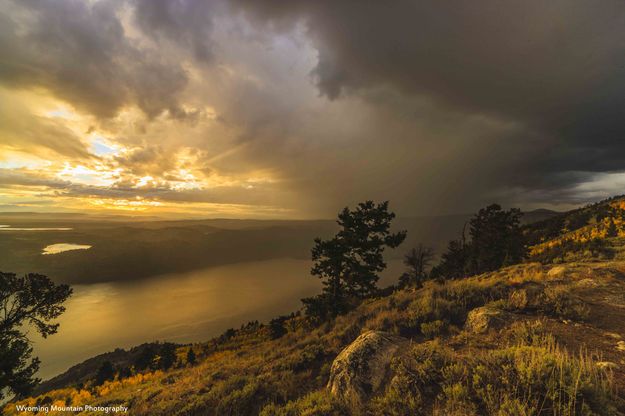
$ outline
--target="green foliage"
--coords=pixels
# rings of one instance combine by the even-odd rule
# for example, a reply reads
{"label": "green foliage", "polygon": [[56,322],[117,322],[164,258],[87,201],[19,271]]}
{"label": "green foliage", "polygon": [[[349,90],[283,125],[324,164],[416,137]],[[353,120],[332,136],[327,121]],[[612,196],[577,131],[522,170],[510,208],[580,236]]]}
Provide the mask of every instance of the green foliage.
{"label": "green foliage", "polygon": [[144,370],[149,369],[153,367],[154,359],[156,355],[156,347],[152,344],[147,344],[138,356],[134,363],[135,367],[139,370]]}
{"label": "green foliage", "polygon": [[196,364],[197,360],[196,355],[194,351],[193,346],[190,346],[186,356],[186,360],[187,364],[192,366]]}
{"label": "green foliage", "polygon": [[254,415],[258,414],[260,405],[258,398],[262,389],[260,380],[254,380],[244,377],[236,376],[218,384],[211,392],[210,396],[211,402],[215,404],[214,414],[234,416],[235,415]]}
{"label": "green foliage", "polygon": [[160,368],[165,369],[165,370],[171,368],[175,364],[176,360],[176,345],[172,343],[163,343],[160,350]]}
{"label": "green foliage", "polygon": [[470,250],[464,239],[460,240],[453,240],[448,243],[447,251],[442,254],[440,263],[432,269],[431,274],[432,278],[456,279],[467,275],[467,267],[469,260]]}
{"label": "green foliage", "polygon": [[565,238],[557,244],[546,248],[539,253],[530,256],[530,260],[539,262],[544,264],[553,263],[559,263],[584,260],[601,260],[613,258],[614,254],[609,244],[604,239],[598,237],[587,240],[579,241],[572,238]]}
{"label": "green foliage", "polygon": [[281,337],[287,333],[287,330],[284,325],[285,321],[289,318],[286,316],[282,316],[277,318],[273,319],[269,322],[269,330],[271,339],[277,339]]}
{"label": "green foliage", "polygon": [[470,221],[471,250],[469,270],[472,274],[477,274],[498,269],[503,266],[517,263],[521,261],[525,253],[524,244],[519,225],[522,214],[520,210],[515,208],[505,211],[496,203],[480,210]]}
{"label": "green foliage", "polygon": [[454,240],[449,243],[447,251],[442,255],[440,263],[432,270],[432,277],[452,279],[496,270],[504,266],[519,263],[525,256],[525,249],[523,236],[519,225],[522,214],[520,210],[515,208],[505,211],[496,203],[480,210],[469,222],[469,229],[470,241],[466,243],[463,232],[462,240]]}
{"label": "green foliage", "polygon": [[442,320],[436,320],[434,321],[421,323],[420,328],[422,334],[427,338],[433,338],[442,334],[443,334],[448,325],[449,324]]}
{"label": "green foliage", "polygon": [[330,240],[315,239],[315,245],[312,250],[312,259],[314,263],[310,273],[323,280],[323,292],[319,297],[303,299],[307,314],[322,320],[328,317],[334,317],[347,311],[355,304],[354,300],[361,299],[373,295],[376,291],[376,284],[379,278],[378,273],[384,270],[386,266],[382,255],[386,247],[394,248],[400,245],[406,237],[406,231],[390,233],[391,223],[396,214],[388,211],[388,201],[379,204],[369,201],[359,204],[355,210],[350,210],[347,206],[338,216],[339,232]]}
{"label": "green foliage", "polygon": [[403,308],[403,313],[396,317],[400,335],[411,336],[420,334],[430,338],[444,333],[450,325],[462,326],[466,319],[467,313],[473,308],[485,305],[495,299],[500,299],[507,296],[510,288],[501,281],[493,281],[480,283],[473,280],[462,280],[440,285],[432,285],[422,290],[416,298]]}
{"label": "green foliage", "polygon": [[606,236],[609,238],[617,237],[618,235],[618,231],[613,219],[611,217],[610,219],[606,233]]}
{"label": "green foliage", "polygon": [[[593,216],[593,210],[586,208],[582,209],[576,210],[568,216],[565,225],[565,229],[569,231],[573,231],[588,225],[590,221]],[[599,218],[603,218],[605,214],[599,213]]]}
{"label": "green foliage", "polygon": [[161,369],[166,370],[172,367],[176,363],[177,355],[176,357],[177,344],[166,342],[161,344],[157,343],[153,344],[146,344],[134,362],[135,368],[140,371]]}
{"label": "green foliage", "polygon": [[[393,377],[383,394],[373,400],[370,407],[374,414],[402,415],[406,414],[499,415],[616,415],[615,400],[610,374],[597,368],[595,362],[585,354],[577,358],[561,350],[550,337],[540,336],[533,333],[528,337],[517,338],[529,342],[491,351],[487,350],[468,356],[463,356],[435,342],[413,346],[410,354],[393,362]],[[537,328],[522,328],[526,335]]]}
{"label": "green foliage", "polygon": [[423,408],[423,400],[419,386],[414,377],[406,369],[402,364],[395,364],[393,371],[394,375],[390,381],[383,395],[374,398],[370,405],[371,413],[379,415],[400,416],[418,414],[422,414]]}
{"label": "green foliage", "polygon": [[477,359],[471,369],[471,387],[476,396],[475,401],[490,414],[500,414],[511,409],[523,410],[521,414],[580,415],[592,414],[605,415],[617,414],[613,404],[613,394],[608,374],[596,369],[595,363],[587,357],[575,358],[562,351],[550,340],[537,345],[523,345],[493,352]]}
{"label": "green foliage", "polygon": [[516,289],[512,291],[504,302],[504,308],[513,311],[533,311],[560,318],[582,321],[588,317],[589,313],[589,306],[581,299],[571,292],[569,288],[563,285],[556,285],[546,286],[538,284],[534,284],[525,288]]}
{"label": "green foliage", "polygon": [[3,389],[9,389],[14,394],[19,397],[26,396],[35,386],[40,381],[33,376],[38,370],[40,362],[37,357],[30,359],[32,352],[32,348],[27,340],[18,331],[0,332],[0,361],[3,365],[0,369],[0,399],[3,399]]}
{"label": "green foliage", "polygon": [[72,289],[66,285],[57,285],[46,276],[38,274],[30,274],[20,277],[13,273],[0,273],[0,307],[4,312],[0,320],[0,387],[0,401],[4,396],[7,390],[18,396],[22,396],[31,391],[38,381],[34,376],[39,367],[39,361],[36,357],[31,359],[32,349],[24,329],[29,326],[34,327],[41,336],[45,338],[57,332],[59,324],[53,324],[49,322],[60,316],[65,310],[63,304],[72,293]]}
{"label": "green foliage", "polygon": [[575,320],[583,320],[587,318],[589,314],[589,306],[578,297],[570,293],[569,289],[563,286],[554,286],[545,289],[545,308],[547,313],[563,318]]}
{"label": "green foliage", "polygon": [[119,373],[119,378],[122,379],[130,377],[133,375],[133,370],[132,368],[127,366],[124,366],[120,368]]}

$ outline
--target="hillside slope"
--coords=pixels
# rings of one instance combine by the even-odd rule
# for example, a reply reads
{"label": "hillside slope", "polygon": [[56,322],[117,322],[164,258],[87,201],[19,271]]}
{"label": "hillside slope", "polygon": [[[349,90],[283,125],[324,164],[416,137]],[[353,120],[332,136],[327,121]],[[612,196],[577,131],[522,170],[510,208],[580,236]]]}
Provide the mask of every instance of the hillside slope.
{"label": "hillside slope", "polygon": [[[504,378],[514,377],[530,391],[533,384],[550,375],[559,366],[583,379],[587,389],[574,394],[597,414],[618,414],[625,411],[620,393],[625,391],[625,263],[570,264],[552,267],[532,263],[507,268],[497,272],[441,285],[433,282],[418,290],[404,290],[367,302],[349,314],[318,328],[309,328],[299,316],[285,322],[288,332],[278,339],[272,339],[268,326],[250,325],[205,345],[197,346],[199,364],[167,371],[150,372],[81,389],[71,387],[51,391],[40,397],[28,399],[22,403],[125,404],[137,415],[210,414],[300,414],[306,409],[342,413],[341,406],[326,391],[332,360],[363,331],[374,330],[389,332],[412,340],[392,367],[385,383],[367,405],[370,410],[402,406],[407,394],[412,407],[428,414],[450,408],[479,409],[485,406],[479,388],[471,385],[458,393],[455,386],[465,386],[480,366],[497,364],[499,360],[514,366],[510,374],[497,374],[492,368],[486,372],[495,387]],[[484,305],[505,314],[504,325],[485,328],[483,333],[465,324],[469,312]],[[574,380],[561,382],[554,378],[551,394],[573,388]],[[541,402],[549,395],[540,393],[529,404]],[[5,408],[5,414],[16,414],[12,404]],[[178,351],[182,361],[186,355],[184,347]]]}
{"label": "hillside slope", "polygon": [[[264,324],[252,322],[206,343],[177,348],[178,364],[169,370],[134,371],[99,385],[84,379],[17,403],[26,405],[57,404],[61,405],[128,406],[132,415],[342,415],[346,414],[505,415],[625,415],[625,260],[620,255],[625,235],[622,200],[616,198],[524,227],[530,246],[530,259],[525,263],[465,279],[427,283],[421,288],[398,289],[368,300],[348,314],[318,325],[297,314]],[[4,414],[18,414],[14,402],[5,406]],[[188,362],[188,349],[193,349],[197,362]]]}

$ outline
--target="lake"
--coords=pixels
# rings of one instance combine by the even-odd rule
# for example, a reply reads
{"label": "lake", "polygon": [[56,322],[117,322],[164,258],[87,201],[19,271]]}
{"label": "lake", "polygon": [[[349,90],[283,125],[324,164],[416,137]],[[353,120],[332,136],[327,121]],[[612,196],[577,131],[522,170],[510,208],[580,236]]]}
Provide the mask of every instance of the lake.
{"label": "lake", "polygon": [[[45,339],[33,334],[35,354],[42,362],[38,376],[47,379],[90,357],[121,347],[126,348],[152,341],[171,341],[181,343],[205,341],[232,327],[237,327],[251,320],[267,321],[273,317],[295,311],[301,307],[300,298],[318,293],[321,288],[320,280],[309,275],[310,260],[277,259],[265,261],[243,263],[184,273],[171,274],[129,283],[108,283],[74,286],[74,295],[66,302],[67,311],[61,316],[59,332]],[[383,275],[381,286],[395,282],[402,269],[401,261],[393,260]]]}
{"label": "lake", "polygon": [[42,254],[46,255],[62,253],[62,252],[74,250],[84,250],[89,249],[93,246],[89,245],[80,244],[62,243],[52,244],[47,246],[42,250]]}
{"label": "lake", "polygon": [[71,227],[13,227],[9,225],[0,225],[0,231],[10,232],[17,231],[70,231],[74,229]]}

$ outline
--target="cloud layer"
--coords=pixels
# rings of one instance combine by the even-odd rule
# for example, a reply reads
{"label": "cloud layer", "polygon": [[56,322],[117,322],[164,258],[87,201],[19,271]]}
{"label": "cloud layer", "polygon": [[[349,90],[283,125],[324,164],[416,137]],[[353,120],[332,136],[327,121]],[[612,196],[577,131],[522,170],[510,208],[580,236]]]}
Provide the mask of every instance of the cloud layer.
{"label": "cloud layer", "polygon": [[236,0],[232,2],[188,0],[0,1],[0,97],[17,105],[0,107],[0,187],[4,187],[1,204],[27,210],[37,198],[67,210],[86,200],[95,210],[110,207],[212,215],[211,206],[237,206],[236,215],[254,216],[329,217],[341,206],[366,198],[391,199],[402,215],[470,211],[493,200],[529,208],[538,206],[567,207],[618,192],[625,153],[625,53],[625,6],[619,1],[605,1],[600,8],[586,1],[519,2],[487,0],[477,7],[466,2],[404,1],[397,2]]}

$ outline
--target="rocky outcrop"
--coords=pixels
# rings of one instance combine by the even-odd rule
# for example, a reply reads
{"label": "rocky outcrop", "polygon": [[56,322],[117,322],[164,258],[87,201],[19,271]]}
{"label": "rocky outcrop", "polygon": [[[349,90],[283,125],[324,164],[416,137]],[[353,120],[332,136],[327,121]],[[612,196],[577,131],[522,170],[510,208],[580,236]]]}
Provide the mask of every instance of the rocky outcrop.
{"label": "rocky outcrop", "polygon": [[407,340],[404,338],[380,331],[369,331],[362,334],[339,354],[334,361],[331,368],[330,378],[327,387],[332,394],[347,403],[353,409],[359,408],[374,394],[379,390],[388,374],[391,359],[396,355]]}
{"label": "rocky outcrop", "polygon": [[566,275],[567,271],[567,267],[563,266],[555,266],[550,269],[547,273],[547,277],[551,279],[558,279],[562,278]]}
{"label": "rocky outcrop", "polygon": [[483,306],[470,311],[465,322],[465,329],[475,333],[484,333],[491,329],[502,329],[510,319],[509,314],[495,308],[487,306]]}

